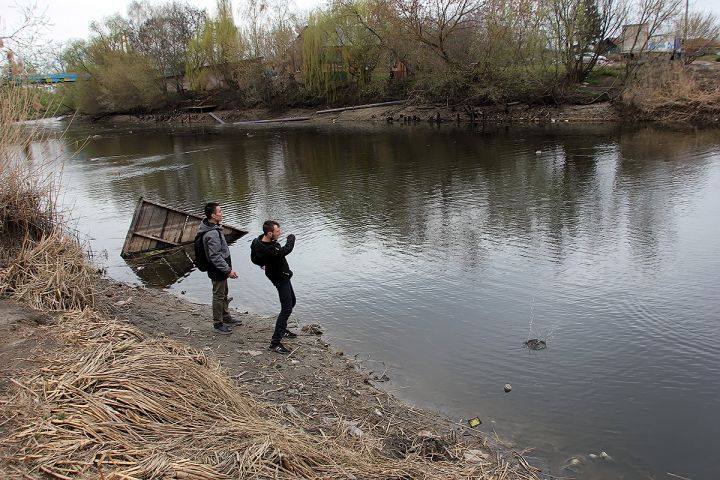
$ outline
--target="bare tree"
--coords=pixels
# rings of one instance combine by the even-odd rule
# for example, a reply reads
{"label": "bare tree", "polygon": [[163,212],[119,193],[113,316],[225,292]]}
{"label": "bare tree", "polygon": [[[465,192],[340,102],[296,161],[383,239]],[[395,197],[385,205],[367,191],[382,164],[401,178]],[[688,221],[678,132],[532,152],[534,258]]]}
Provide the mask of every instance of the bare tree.
{"label": "bare tree", "polygon": [[684,32],[683,57],[686,64],[692,63],[696,59],[710,53],[712,48],[717,46],[719,40],[720,42],[720,18],[716,15],[710,12],[695,11],[689,13],[686,23],[685,18],[676,20],[675,32]]}
{"label": "bare tree", "polygon": [[478,13],[483,5],[483,0],[392,0],[398,13],[401,24],[418,41],[432,50],[448,65],[460,66],[459,62],[449,52],[450,45],[455,37],[462,32],[477,27],[478,23]]}
{"label": "bare tree", "polygon": [[38,40],[41,33],[49,24],[45,10],[39,10],[36,2],[24,6],[15,5],[20,19],[6,30],[0,30],[0,48],[4,52],[0,59],[0,64],[6,74],[17,75],[25,72],[28,66],[44,64],[48,57],[46,45],[42,45]]}
{"label": "bare tree", "polygon": [[398,32],[395,12],[387,0],[373,0],[364,2],[360,4],[354,0],[338,0],[338,6],[342,8],[346,14],[350,16],[376,39],[381,48],[385,49],[396,59],[402,62],[409,73],[412,69],[410,57],[411,45],[406,40],[405,36]]}
{"label": "bare tree", "polygon": [[0,47],[8,48],[13,43],[16,47],[26,47],[33,44],[41,30],[47,27],[49,23],[46,10],[40,11],[35,3],[23,6],[17,5],[16,8],[20,18],[19,22],[12,26],[6,31],[0,31]]}
{"label": "bare tree", "polygon": [[559,58],[559,63],[565,65],[565,78],[568,83],[574,83],[585,79],[596,64],[598,57],[605,52],[606,44],[605,40],[611,35],[617,33],[622,24],[627,19],[627,5],[621,0],[550,0],[549,5],[550,16],[549,21],[551,36],[551,43]]}
{"label": "bare tree", "polygon": [[128,16],[131,27],[133,48],[150,56],[156,63],[160,72],[166,76],[172,76],[175,80],[175,87],[177,91],[183,90],[182,77],[184,71],[188,45],[191,39],[195,37],[203,26],[206,19],[205,11],[180,2],[174,2],[154,7],[147,4],[141,4],[135,2],[128,7]]}

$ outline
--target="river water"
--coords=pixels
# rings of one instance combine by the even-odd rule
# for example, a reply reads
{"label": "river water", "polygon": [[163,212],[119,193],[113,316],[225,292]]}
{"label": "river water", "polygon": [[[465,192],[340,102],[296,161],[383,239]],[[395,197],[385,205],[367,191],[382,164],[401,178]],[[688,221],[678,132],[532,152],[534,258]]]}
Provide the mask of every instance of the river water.
{"label": "river water", "polygon": [[[278,311],[276,292],[249,258],[249,243],[266,218],[278,219],[285,233],[297,234],[296,248],[289,258],[298,302],[294,315],[302,323],[321,322],[328,340],[378,374],[387,369],[388,389],[412,404],[437,410],[457,420],[478,416],[483,430],[520,449],[532,446],[531,459],[553,475],[586,478],[718,478],[717,433],[720,426],[720,288],[720,131],[641,127],[555,125],[486,130],[426,126],[280,127],[241,129],[233,127],[158,128],[72,126],[61,138],[35,142],[30,155],[64,160],[62,202],[72,206],[77,229],[96,251],[108,253],[102,261],[115,279],[162,288],[208,303],[211,287],[204,273],[194,271],[169,281],[137,273],[118,255],[139,196],[200,213],[206,200],[221,202],[227,222],[253,232],[230,247],[239,279],[229,283],[236,308],[271,315]],[[529,337],[547,340],[546,350],[530,351],[522,345]],[[580,457],[582,465],[564,469],[572,456]],[[49,130],[58,132],[68,125],[58,123]],[[604,451],[612,458],[592,459]]]}

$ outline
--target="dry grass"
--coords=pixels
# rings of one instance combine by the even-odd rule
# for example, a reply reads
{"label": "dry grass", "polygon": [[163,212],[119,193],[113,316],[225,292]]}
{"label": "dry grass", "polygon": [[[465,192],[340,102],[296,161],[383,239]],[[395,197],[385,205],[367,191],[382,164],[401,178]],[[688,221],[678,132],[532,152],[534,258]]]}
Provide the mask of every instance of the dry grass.
{"label": "dry grass", "polygon": [[80,309],[93,303],[93,289],[91,279],[91,268],[83,250],[64,223],[57,202],[60,170],[53,158],[33,158],[33,143],[39,136],[38,129],[19,123],[27,120],[31,112],[37,109],[32,90],[21,86],[5,86],[0,89],[0,266],[7,265],[0,272],[0,293],[11,294],[29,305],[42,310]]}
{"label": "dry grass", "polygon": [[720,82],[702,86],[688,70],[688,67],[679,62],[651,62],[638,68],[633,78],[627,81],[627,85],[621,96],[621,101],[633,111],[638,120],[654,120],[670,122],[684,122],[714,117],[720,114]]}
{"label": "dry grass", "polygon": [[18,123],[28,119],[30,112],[34,110],[34,97],[30,90],[21,86],[4,86],[0,91],[0,241],[5,259],[17,252],[25,236],[37,241],[60,224],[57,206],[57,175],[51,162],[43,161],[35,161],[32,157],[32,142],[38,131]]}
{"label": "dry grass", "polygon": [[69,235],[56,230],[38,241],[34,241],[27,237],[17,255],[6,269],[0,271],[0,294],[10,294],[24,303],[36,309],[57,311],[77,309],[81,309],[94,304],[94,273],[79,243]]}
{"label": "dry grass", "polygon": [[494,460],[465,461],[460,447],[451,450],[441,461],[432,461],[415,452],[401,459],[391,458],[382,452],[382,440],[369,434],[356,438],[340,427],[313,436],[303,428],[303,419],[286,419],[281,409],[256,401],[232,380],[220,366],[197,351],[176,342],[147,338],[136,328],[108,320],[89,310],[66,313],[54,327],[67,345],[37,377],[24,379],[13,397],[0,403],[0,423],[11,418],[14,433],[0,443],[4,452],[12,452],[4,461],[14,473],[31,478],[51,477],[81,479],[90,478],[121,479],[170,478],[209,479],[240,478],[359,478],[364,479],[421,478],[537,479],[533,471]]}

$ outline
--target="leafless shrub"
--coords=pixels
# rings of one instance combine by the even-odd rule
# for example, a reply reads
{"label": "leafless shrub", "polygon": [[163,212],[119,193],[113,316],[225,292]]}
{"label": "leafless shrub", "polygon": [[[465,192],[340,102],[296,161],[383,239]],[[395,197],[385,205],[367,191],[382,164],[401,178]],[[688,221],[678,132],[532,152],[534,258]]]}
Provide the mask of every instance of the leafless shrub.
{"label": "leafless shrub", "polygon": [[677,62],[656,61],[647,63],[638,68],[633,77],[628,80],[626,87],[620,97],[624,106],[630,109],[639,120],[655,120],[668,122],[679,121],[692,121],[720,114],[720,88],[715,84],[703,87],[683,63]]}

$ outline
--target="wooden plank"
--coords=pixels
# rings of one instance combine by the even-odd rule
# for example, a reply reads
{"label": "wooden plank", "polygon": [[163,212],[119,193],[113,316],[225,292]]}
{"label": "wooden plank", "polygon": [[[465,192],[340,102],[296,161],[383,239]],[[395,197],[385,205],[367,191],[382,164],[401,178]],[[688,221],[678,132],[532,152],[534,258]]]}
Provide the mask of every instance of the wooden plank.
{"label": "wooden plank", "polygon": [[208,112],[208,115],[217,121],[220,125],[227,123],[213,113],[212,112]]}
{"label": "wooden plank", "polygon": [[180,215],[174,212],[168,212],[168,215],[165,228],[163,232],[162,238],[165,238],[179,244],[183,243],[182,241],[184,224],[187,217],[183,215]]}
{"label": "wooden plank", "polygon": [[187,217],[185,221],[182,232],[181,242],[192,242],[197,234],[199,227],[201,221],[191,217]]}
{"label": "wooden plank", "polygon": [[275,119],[256,120],[252,121],[246,121],[234,122],[234,125],[253,124],[279,123],[290,122],[308,121],[313,118],[308,116],[306,117],[290,117]]}
{"label": "wooden plank", "polygon": [[179,213],[186,216],[190,216],[199,219],[197,220],[201,220],[205,217],[198,215],[192,213],[184,212],[175,208],[155,201],[151,201],[147,199],[143,198],[144,203],[160,207],[163,209]]}
{"label": "wooden plank", "polygon": [[123,247],[121,251],[121,256],[124,256],[127,252],[131,251],[131,244],[133,237],[133,233],[136,229],[137,224],[139,215],[142,208],[143,202],[143,197],[140,197],[135,209],[131,222]]}
{"label": "wooden plank", "polygon": [[[147,224],[149,221],[149,213],[143,203],[138,217],[138,221],[136,226],[135,231],[141,230],[143,224]],[[145,238],[134,236],[133,247],[133,251],[142,251],[146,250],[150,243]]]}
{"label": "wooden plank", "polygon": [[355,106],[345,107],[316,111],[315,113],[319,115],[321,114],[334,113],[340,113],[344,111],[352,110],[356,110],[376,107],[398,105],[403,104],[407,101],[404,100],[397,101],[393,101],[376,103],[359,105]]}
{"label": "wooden plank", "polygon": [[[141,197],[136,207],[122,252],[123,258],[171,246],[178,246],[191,243],[194,239],[201,221],[205,218],[191,213],[184,212],[168,206]],[[223,231],[229,242],[236,240],[249,232],[227,225],[223,225]]]}
{"label": "wooden plank", "polygon": [[169,212],[158,207],[152,207],[152,211],[153,215],[149,225],[147,229],[143,230],[138,229],[139,233],[141,231],[159,238],[163,237],[162,236],[162,231],[167,219]]}
{"label": "wooden plank", "polygon": [[134,235],[155,241],[155,242],[167,244],[171,246],[175,246],[176,247],[181,245],[181,244],[169,241],[165,239],[146,234],[137,232],[135,232]]}
{"label": "wooden plank", "polygon": [[[142,231],[147,231],[149,224],[152,219],[153,211],[144,203],[142,206],[140,216],[136,227],[135,232]],[[136,251],[146,251],[150,249],[150,240],[145,238],[141,238],[138,243],[140,244],[136,246]]]}

